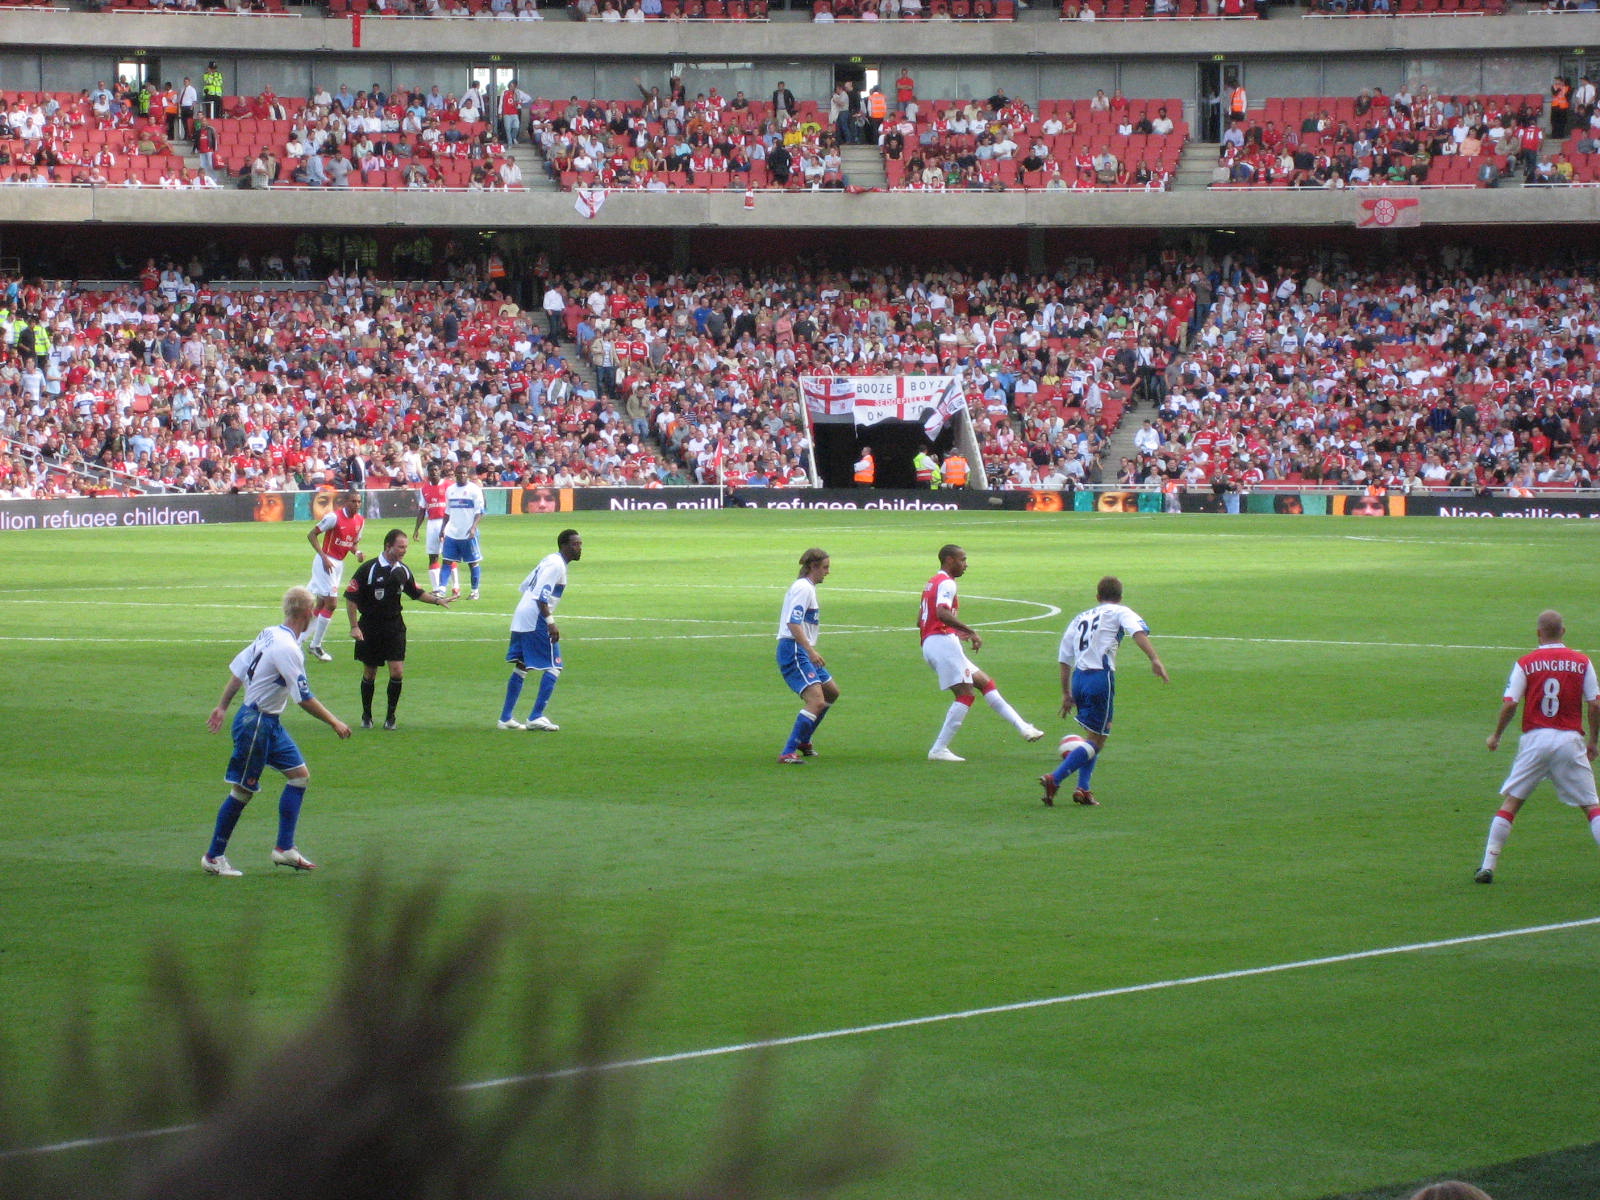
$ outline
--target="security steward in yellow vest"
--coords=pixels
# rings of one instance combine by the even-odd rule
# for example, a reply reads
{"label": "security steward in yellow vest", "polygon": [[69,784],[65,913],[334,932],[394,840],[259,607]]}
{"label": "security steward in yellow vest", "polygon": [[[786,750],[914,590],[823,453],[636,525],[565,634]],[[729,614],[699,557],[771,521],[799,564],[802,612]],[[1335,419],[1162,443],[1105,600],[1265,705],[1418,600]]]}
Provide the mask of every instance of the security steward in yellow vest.
{"label": "security steward in yellow vest", "polygon": [[202,76],[202,94],[206,115],[212,119],[221,117],[225,85],[223,74],[217,67],[216,62],[211,61]]}

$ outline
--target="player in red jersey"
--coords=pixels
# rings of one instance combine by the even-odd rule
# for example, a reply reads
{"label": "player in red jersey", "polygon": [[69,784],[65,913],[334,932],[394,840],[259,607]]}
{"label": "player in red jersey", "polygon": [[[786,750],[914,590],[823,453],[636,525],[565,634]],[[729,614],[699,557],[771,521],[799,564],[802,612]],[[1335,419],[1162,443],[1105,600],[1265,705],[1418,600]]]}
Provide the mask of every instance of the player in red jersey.
{"label": "player in red jersey", "polygon": [[940,569],[923,589],[918,623],[924,659],[937,674],[940,689],[950,691],[954,697],[928,757],[931,761],[962,762],[948,747],[980,691],[992,709],[1013,725],[1026,741],[1037,741],[1044,733],[1024,720],[1001,696],[994,681],[967,658],[960,643],[967,640],[975,653],[982,647],[981,636],[958,618],[959,601],[956,582],[967,570],[967,553],[958,545],[944,545],[939,552]]}
{"label": "player in red jersey", "polygon": [[357,549],[365,519],[359,511],[360,501],[356,491],[340,492],[337,508],[319,520],[307,534],[307,539],[315,552],[309,589],[318,601],[315,615],[302,639],[308,641],[311,655],[321,661],[332,661],[332,656],[322,646],[324,635],[336,608],[346,558],[354,552],[357,563],[364,561],[364,555]]}
{"label": "player in red jersey", "polygon": [[449,484],[443,481],[441,464],[432,461],[426,469],[426,482],[418,486],[418,512],[411,537],[414,541],[425,520],[427,524],[425,549],[428,557],[428,573],[432,592],[442,594],[440,583],[440,559],[444,524],[447,513],[446,496]]}
{"label": "player in red jersey", "polygon": [[[1498,858],[1524,800],[1546,777],[1552,781],[1560,802],[1583,809],[1595,840],[1600,843],[1600,803],[1593,772],[1600,732],[1600,688],[1593,663],[1587,656],[1564,645],[1565,628],[1561,614],[1549,609],[1539,615],[1537,629],[1539,649],[1520,658],[1512,669],[1494,732],[1486,739],[1487,748],[1494,752],[1520,703],[1522,710],[1522,729],[1516,757],[1501,790],[1502,802],[1493,819],[1482,865],[1474,877],[1477,883],[1491,884]],[[1586,712],[1588,735],[1584,736]]]}

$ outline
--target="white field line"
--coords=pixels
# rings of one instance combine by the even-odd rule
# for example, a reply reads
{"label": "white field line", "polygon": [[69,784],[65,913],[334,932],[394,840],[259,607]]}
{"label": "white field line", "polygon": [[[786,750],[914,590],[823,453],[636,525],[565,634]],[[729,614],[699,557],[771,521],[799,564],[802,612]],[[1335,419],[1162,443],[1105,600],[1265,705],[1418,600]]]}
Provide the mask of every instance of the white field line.
{"label": "white field line", "polygon": [[[1192,635],[1161,632],[1161,640],[1296,646],[1325,646],[1363,649],[1480,651],[1503,653],[1524,650],[1524,646],[1438,643],[1408,643],[1335,639],[1277,638],[1256,636]],[[127,591],[172,589],[151,587],[131,588],[105,588],[63,589],[48,598],[33,597],[10,599],[8,604],[59,606],[64,595],[76,591],[108,591],[125,598],[101,604],[122,611],[132,608],[174,608],[231,611],[266,611],[258,604],[198,604],[175,601],[141,601],[125,599]],[[1059,606],[1032,600],[974,594],[968,600],[1029,606],[1041,610],[1032,614],[998,620],[973,622],[974,627],[988,631],[1059,636],[1055,629],[1009,629],[1003,627],[1052,620],[1064,612]],[[0,634],[0,642],[58,642],[213,645],[232,644],[233,639],[32,636]],[[740,627],[732,633],[676,634],[676,640],[750,639],[767,636],[766,625],[731,619],[672,618],[668,625],[728,625]],[[652,632],[644,636],[599,636],[582,638],[586,642],[660,641],[660,618],[606,616],[581,613],[563,617],[563,624],[583,625],[592,622],[650,622]],[[915,626],[851,625],[825,625],[828,636],[910,632]],[[773,592],[772,586],[751,584],[693,584],[684,586],[702,590]],[[449,618],[485,618],[503,622],[508,619],[504,612],[482,609],[450,609]],[[830,587],[828,592],[895,596],[908,599],[915,594],[896,589]],[[492,642],[493,638],[444,638],[454,642]],[[251,585],[234,584],[224,588],[259,590]]]}
{"label": "white field line", "polygon": [[[1345,641],[1326,639],[1300,639],[1190,635],[1162,633],[1159,640],[1258,644],[1282,646],[1318,646],[1389,650],[1446,650],[1515,653],[1527,650],[1525,646]],[[221,646],[237,645],[240,638],[152,637],[123,636],[102,638],[75,636],[0,635],[0,643],[56,643]],[[889,634],[904,636],[914,631],[914,626],[827,626],[826,635],[830,640],[841,636]],[[672,640],[764,640],[773,637],[772,631],[762,628],[719,633],[677,634]],[[660,642],[659,632],[646,635],[602,635],[581,637],[584,644],[611,642]],[[972,622],[973,626],[987,632],[1057,637],[1061,636],[1053,630],[995,628],[1006,623]],[[502,644],[504,636],[453,636],[435,639],[443,644]],[[602,620],[629,621],[633,618],[564,617],[561,623],[575,625]]]}
{"label": "white field line", "polygon": [[[1214,983],[1256,978],[1308,969],[1600,926],[1600,916],[1568,921],[1377,948],[1261,966],[1142,983],[881,1022],[561,1069],[551,1072],[505,1076],[457,1085],[456,1091],[473,1092],[602,1072],[614,1072],[733,1056],[752,1052],[851,1038],[967,1020]],[[0,1160],[35,1157],[190,1132],[199,1126],[187,1124],[161,1128],[78,1138],[47,1144],[0,1151]]]}

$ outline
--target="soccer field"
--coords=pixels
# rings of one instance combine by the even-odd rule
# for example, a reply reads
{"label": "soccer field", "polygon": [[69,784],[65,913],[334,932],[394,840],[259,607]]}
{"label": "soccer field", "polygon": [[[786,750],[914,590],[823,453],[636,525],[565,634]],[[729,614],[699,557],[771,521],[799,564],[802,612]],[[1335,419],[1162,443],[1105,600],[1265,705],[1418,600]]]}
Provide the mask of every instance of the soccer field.
{"label": "soccer field", "polygon": [[[1546,606],[1564,611],[1574,647],[1600,650],[1589,522],[1027,514],[799,514],[741,511],[496,518],[484,525],[484,599],[445,611],[414,605],[400,729],[339,740],[302,712],[285,716],[313,771],[299,838],[318,872],[272,872],[277,777],[243,818],[228,852],[243,879],[209,879],[197,869],[221,797],[228,741],[203,727],[234,655],[308,571],[301,525],[10,535],[0,620],[5,816],[0,832],[0,1002],[17,1079],[46,1071],[66,1011],[82,1006],[102,1047],[141,1037],[151,946],[161,938],[208,972],[252,971],[255,1005],[270,1025],[310,1013],[339,961],[341,922],[370,862],[401,884],[447,870],[457,907],[485,898],[558,908],[565,935],[601,960],[659,943],[659,964],[626,1054],[689,1057],[635,1068],[647,1144],[667,1170],[692,1159],[757,1038],[796,1038],[773,1061],[784,1115],[844,1096],[863,1075],[881,1078],[881,1112],[906,1149],[884,1173],[845,1190],[847,1197],[1297,1200],[1360,1192],[1389,1197],[1424,1179],[1464,1174],[1503,1199],[1600,1195],[1593,1140],[1600,1118],[1590,1008],[1600,951],[1600,854],[1581,820],[1541,788],[1518,821],[1491,888],[1470,882],[1513,746],[1484,751],[1505,676]],[[1121,655],[1117,723],[1093,782],[1101,808],[1042,807],[1036,782],[1061,732],[1055,646],[1103,573],[1119,574],[1173,677],[1163,686],[1131,645]],[[1030,747],[980,702],[953,744],[966,764],[925,761],[946,704],[917,649],[916,602],[947,540],[969,550],[961,612],[985,637],[977,661],[1048,738]],[[551,708],[559,734],[497,731],[514,586],[570,523],[585,537],[559,614],[567,667]],[[778,607],[802,549],[830,551],[820,645],[843,693],[803,768],[774,763],[797,707],[772,665]],[[328,636],[336,661],[307,668],[318,697],[353,724],[360,709],[342,612]],[[472,1080],[516,1074],[499,1014],[471,1049]]]}

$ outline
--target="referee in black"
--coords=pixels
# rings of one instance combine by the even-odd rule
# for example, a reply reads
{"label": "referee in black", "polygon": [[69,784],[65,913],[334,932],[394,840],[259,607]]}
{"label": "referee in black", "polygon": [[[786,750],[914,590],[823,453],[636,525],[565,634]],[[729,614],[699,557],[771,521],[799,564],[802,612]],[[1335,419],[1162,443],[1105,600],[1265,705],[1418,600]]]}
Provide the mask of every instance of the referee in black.
{"label": "referee in black", "polygon": [[387,711],[383,729],[393,731],[396,727],[396,712],[402,689],[406,648],[406,628],[402,611],[402,595],[445,608],[451,601],[421,588],[403,560],[409,546],[409,536],[397,527],[386,534],[382,554],[367,560],[356,572],[344,593],[356,660],[364,666],[361,685],[362,729],[373,727],[372,708],[378,666],[388,666]]}

